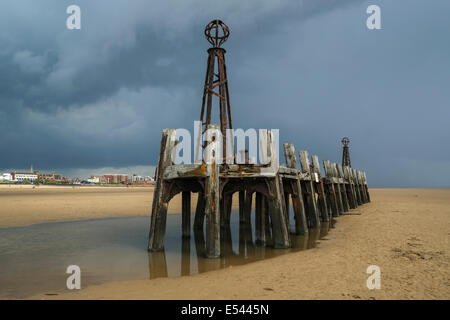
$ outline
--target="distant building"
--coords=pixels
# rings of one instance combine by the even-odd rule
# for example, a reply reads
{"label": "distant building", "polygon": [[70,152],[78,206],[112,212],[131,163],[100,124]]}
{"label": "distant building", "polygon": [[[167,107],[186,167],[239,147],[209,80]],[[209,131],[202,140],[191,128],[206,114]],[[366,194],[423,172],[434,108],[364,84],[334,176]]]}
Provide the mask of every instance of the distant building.
{"label": "distant building", "polygon": [[13,178],[11,173],[4,173],[0,174],[0,181],[13,181]]}
{"label": "distant building", "polygon": [[105,174],[107,175],[103,175],[103,178],[106,183],[127,183],[128,181],[128,175],[124,174]]}
{"label": "distant building", "polygon": [[29,181],[33,181],[38,179],[38,175],[39,174],[35,173],[16,172],[15,172],[11,174],[12,176],[12,181],[22,182],[26,180]]}
{"label": "distant building", "polygon": [[145,182],[145,177],[133,174],[132,178],[132,182],[134,183]]}
{"label": "distant building", "polygon": [[100,183],[101,179],[99,176],[92,176],[86,180],[90,183]]}
{"label": "distant building", "polygon": [[55,174],[53,171],[51,174],[47,173],[38,173],[37,171],[34,173],[37,173],[40,180],[46,180],[57,181],[61,181],[66,180],[66,178],[59,174]]}
{"label": "distant building", "polygon": [[152,177],[148,176],[142,176],[133,174],[131,181],[134,183],[147,183],[152,182],[154,181]]}

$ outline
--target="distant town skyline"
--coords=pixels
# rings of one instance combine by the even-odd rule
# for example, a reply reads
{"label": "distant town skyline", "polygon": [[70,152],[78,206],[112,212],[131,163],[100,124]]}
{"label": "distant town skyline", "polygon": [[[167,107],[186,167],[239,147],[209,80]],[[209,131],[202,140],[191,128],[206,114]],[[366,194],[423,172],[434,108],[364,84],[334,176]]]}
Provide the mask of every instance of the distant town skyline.
{"label": "distant town skyline", "polygon": [[[46,169],[42,168],[37,168],[33,165],[33,169],[44,173],[50,173],[54,172],[62,175],[69,178],[88,178],[92,176],[98,175],[113,174],[126,174],[130,176],[134,174],[141,176],[154,176],[155,166],[141,166],[116,168],[112,167],[94,168],[73,169],[69,168],[50,168]],[[6,168],[0,169],[0,173],[19,172],[30,172],[30,167],[26,168]]]}

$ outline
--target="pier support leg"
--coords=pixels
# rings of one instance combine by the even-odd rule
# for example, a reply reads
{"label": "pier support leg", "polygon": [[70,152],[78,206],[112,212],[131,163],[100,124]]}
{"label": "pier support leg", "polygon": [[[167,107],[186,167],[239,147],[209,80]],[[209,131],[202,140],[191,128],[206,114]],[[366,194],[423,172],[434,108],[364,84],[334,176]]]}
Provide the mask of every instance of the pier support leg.
{"label": "pier support leg", "polygon": [[370,198],[370,194],[369,193],[367,184],[366,183],[365,188],[367,200],[367,202],[371,202]]}
{"label": "pier support leg", "polygon": [[204,221],[205,215],[205,200],[204,195],[202,192],[198,192],[198,197],[196,209],[194,220],[194,229],[199,229],[203,230]]}
{"label": "pier support leg", "polygon": [[317,185],[318,197],[318,205],[320,210],[321,216],[321,221],[326,222],[330,220],[328,211],[326,195],[323,183],[321,180]]}
{"label": "pier support leg", "polygon": [[[300,179],[297,173],[297,178],[295,182],[292,182],[292,203],[294,212],[295,226],[295,233],[298,235],[304,235],[308,234],[308,226],[304,204],[303,199],[302,189]],[[284,150],[286,162],[287,167],[294,169],[298,172],[298,163],[297,159],[294,145],[290,143],[284,143]]]}
{"label": "pier support leg", "polygon": [[219,166],[214,161],[210,164],[207,164],[207,175],[205,183],[205,206],[206,228],[206,256],[209,258],[218,258],[220,255],[220,212],[219,189]]}
{"label": "pier support leg", "polygon": [[183,238],[182,239],[182,247],[181,266],[181,274],[182,276],[186,276],[190,275],[190,238],[185,237]]}
{"label": "pier support leg", "polygon": [[338,217],[339,215],[339,207],[336,193],[337,193],[335,186],[332,182],[328,185],[330,194],[331,201],[332,217]]}
{"label": "pier support leg", "polygon": [[355,198],[352,189],[352,185],[353,184],[349,183],[345,185],[347,196],[350,210],[351,209],[355,209],[357,206],[356,201],[355,203]]}
{"label": "pier support leg", "polygon": [[251,214],[253,198],[253,193],[247,192],[245,193],[244,210],[244,222],[247,223],[251,223]]}
{"label": "pier support leg", "polygon": [[266,241],[266,229],[265,231],[266,224],[266,220],[265,222],[266,216],[265,209],[266,209],[264,196],[260,193],[257,192],[255,196],[255,244],[259,246],[261,246],[265,245]]}
{"label": "pier support leg", "polygon": [[346,186],[347,196],[349,200],[349,205],[350,209],[354,209],[358,206],[356,198],[356,194],[351,174],[350,169],[347,165],[343,167],[344,176],[348,183]]}
{"label": "pier support leg", "polygon": [[305,207],[308,220],[308,224],[310,228],[319,228],[321,223],[320,222],[320,218],[319,211],[316,200],[314,187],[312,177],[311,167],[309,159],[308,151],[304,150],[300,150],[299,154],[302,172],[309,175],[310,179],[304,181],[302,186],[302,190],[304,194],[305,203]]}
{"label": "pier support leg", "polygon": [[311,181],[304,181],[302,188],[304,195],[306,213],[308,221],[308,226],[311,228],[319,228],[320,226],[320,221],[319,214],[315,197],[315,192],[313,188],[313,185]]}
{"label": "pier support leg", "polygon": [[344,211],[343,203],[342,194],[341,190],[340,185],[339,183],[335,183],[334,186],[336,193],[338,207],[339,215],[341,215]]}
{"label": "pier support leg", "polygon": [[188,191],[183,191],[182,194],[182,237],[188,238],[190,237],[191,217],[191,193]]}
{"label": "pier support leg", "polygon": [[162,135],[160,151],[157,170],[156,173],[156,186],[154,194],[152,209],[151,222],[149,236],[148,249],[151,251],[163,250],[164,246],[164,241],[166,229],[166,224],[168,204],[167,189],[166,183],[163,180],[163,175],[167,166],[172,165],[173,159],[173,153],[176,143],[175,129],[165,129]]}
{"label": "pier support leg", "polygon": [[290,248],[290,241],[289,234],[285,217],[287,217],[283,211],[284,203],[284,194],[282,182],[280,177],[277,173],[275,179],[270,179],[269,185],[274,197],[268,200],[269,204],[269,209],[270,217],[272,225],[273,248]]}
{"label": "pier support leg", "polygon": [[308,226],[304,207],[303,202],[302,193],[300,185],[300,181],[297,182],[298,187],[298,191],[296,193],[292,194],[292,201],[294,213],[295,227],[295,233],[298,235],[304,235],[308,234]]}
{"label": "pier support leg", "polygon": [[360,184],[359,183],[357,174],[357,170],[350,168],[352,176],[352,178],[354,182],[354,187],[356,192],[356,196],[358,205],[362,205],[363,203],[361,192]]}
{"label": "pier support leg", "polygon": [[239,220],[240,222],[244,222],[245,220],[245,198],[246,192],[244,191],[239,191]]}
{"label": "pier support leg", "polygon": [[232,208],[232,194],[226,193],[222,195],[224,196],[223,197],[222,203],[223,209],[222,207],[223,212],[221,214],[221,226],[228,226],[230,225],[230,221]]}
{"label": "pier support leg", "polygon": [[265,240],[266,246],[268,245],[273,246],[272,229],[272,223],[270,219],[269,206],[269,202],[267,197],[263,197],[264,214],[265,232]]}
{"label": "pier support leg", "polygon": [[341,185],[340,183],[341,194],[342,192],[343,208],[344,212],[348,212],[350,208],[349,207],[348,199],[347,197],[346,186],[343,182]]}

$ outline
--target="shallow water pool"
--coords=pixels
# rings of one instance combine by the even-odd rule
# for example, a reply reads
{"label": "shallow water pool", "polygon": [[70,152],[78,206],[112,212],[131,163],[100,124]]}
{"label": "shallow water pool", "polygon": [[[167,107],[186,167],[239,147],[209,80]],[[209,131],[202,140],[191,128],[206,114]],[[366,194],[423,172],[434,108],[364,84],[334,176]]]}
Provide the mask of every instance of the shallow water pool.
{"label": "shallow water pool", "polygon": [[292,236],[292,249],[275,249],[256,246],[254,240],[254,232],[246,225],[240,224],[238,214],[234,211],[231,217],[231,227],[221,245],[223,257],[216,259],[208,259],[204,257],[205,236],[203,231],[194,232],[190,239],[181,239],[181,214],[168,214],[165,244],[165,250],[160,252],[147,252],[147,246],[150,217],[96,219],[70,222],[46,223],[23,227],[0,228],[0,299],[22,298],[39,293],[54,295],[67,291],[66,284],[66,268],[70,265],[78,265],[81,269],[81,287],[118,280],[149,279],[160,277],[174,277],[194,274],[247,263],[314,247],[319,239],[325,236],[334,223],[322,223],[321,229],[311,229],[308,236]]}

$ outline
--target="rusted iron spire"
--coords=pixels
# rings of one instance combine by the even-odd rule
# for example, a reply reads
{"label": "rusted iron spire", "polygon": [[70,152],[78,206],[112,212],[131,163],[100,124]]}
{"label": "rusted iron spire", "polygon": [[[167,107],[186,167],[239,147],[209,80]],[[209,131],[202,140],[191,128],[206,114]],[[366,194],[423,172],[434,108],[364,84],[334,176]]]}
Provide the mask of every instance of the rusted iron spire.
{"label": "rusted iron spire", "polygon": [[211,123],[213,98],[214,96],[219,98],[220,128],[223,138],[223,158],[225,163],[226,149],[226,129],[232,127],[231,113],[225,59],[226,50],[220,47],[228,39],[230,32],[228,26],[220,20],[212,20],[205,28],[205,35],[208,41],[214,47],[208,48],[208,55],[207,68],[205,80],[200,119],[202,123],[202,132],[203,134]]}
{"label": "rusted iron spire", "polygon": [[348,146],[350,141],[348,137],[343,137],[345,138],[342,138],[341,142],[343,145],[342,164],[342,166],[346,166],[351,167],[351,163],[349,151],[349,147]]}

